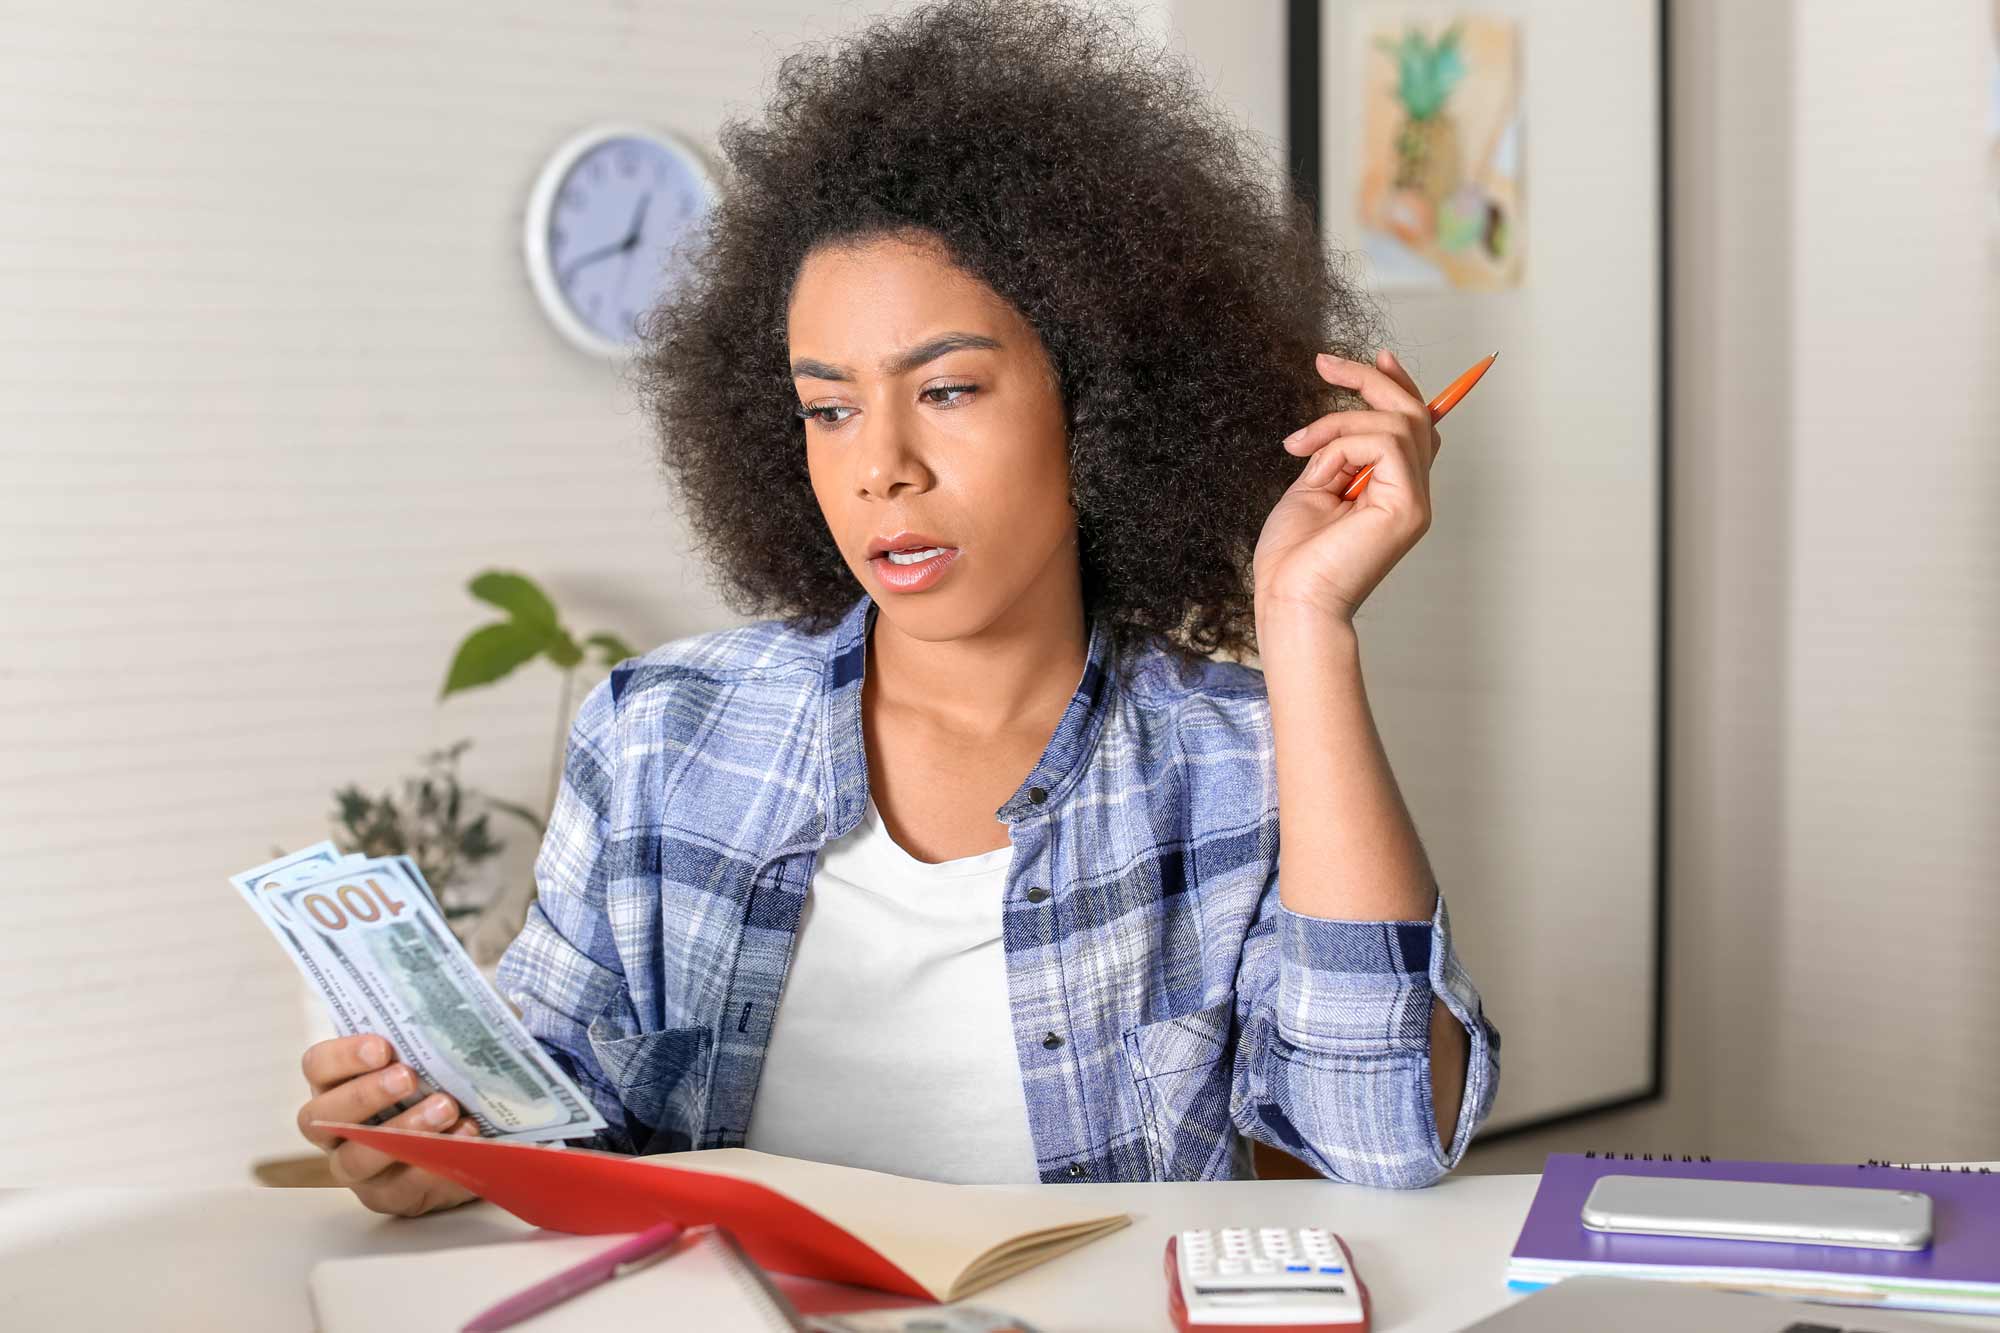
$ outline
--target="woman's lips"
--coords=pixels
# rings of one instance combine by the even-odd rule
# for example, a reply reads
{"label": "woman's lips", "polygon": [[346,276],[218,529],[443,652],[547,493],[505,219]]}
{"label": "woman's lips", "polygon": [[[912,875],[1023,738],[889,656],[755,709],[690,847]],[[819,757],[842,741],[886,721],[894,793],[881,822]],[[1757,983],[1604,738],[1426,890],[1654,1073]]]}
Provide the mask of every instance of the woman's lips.
{"label": "woman's lips", "polygon": [[961,552],[956,548],[944,548],[940,554],[915,564],[898,564],[890,560],[887,553],[870,559],[869,563],[878,582],[890,590],[900,592],[916,592],[935,586],[955,564]]}

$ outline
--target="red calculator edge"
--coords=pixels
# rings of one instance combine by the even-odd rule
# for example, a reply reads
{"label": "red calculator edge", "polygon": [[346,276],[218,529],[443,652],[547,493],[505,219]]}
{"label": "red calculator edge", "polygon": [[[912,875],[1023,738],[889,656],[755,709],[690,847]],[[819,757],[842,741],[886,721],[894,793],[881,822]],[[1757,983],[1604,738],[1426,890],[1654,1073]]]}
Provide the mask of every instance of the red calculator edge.
{"label": "red calculator edge", "polygon": [[1190,1325],[1181,1291],[1177,1261],[1178,1234],[1169,1237],[1165,1250],[1165,1272],[1167,1280],[1169,1310],[1178,1333],[1325,1333],[1370,1333],[1372,1318],[1371,1299],[1367,1287],[1356,1272],[1351,1253],[1342,1237],[1329,1231],[1329,1236],[1340,1249],[1349,1278],[1354,1282],[1362,1310],[1360,1322],[1268,1325],[1264,1324],[1208,1324]]}

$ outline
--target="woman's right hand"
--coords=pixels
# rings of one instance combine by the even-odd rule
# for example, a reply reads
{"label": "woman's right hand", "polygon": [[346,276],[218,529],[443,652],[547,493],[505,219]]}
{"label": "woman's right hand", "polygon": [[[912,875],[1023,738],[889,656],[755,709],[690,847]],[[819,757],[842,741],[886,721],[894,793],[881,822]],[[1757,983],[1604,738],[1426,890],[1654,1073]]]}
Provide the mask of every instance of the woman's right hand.
{"label": "woman's right hand", "polygon": [[[330,1172],[337,1183],[349,1187],[371,1211],[410,1217],[463,1203],[477,1196],[461,1185],[389,1157],[365,1145],[345,1140],[312,1124],[316,1119],[360,1123],[406,1098],[416,1086],[414,1071],[396,1061],[387,1041],[377,1035],[363,1034],[319,1042],[306,1050],[301,1064],[312,1095],[298,1113],[298,1127],[306,1139],[329,1153]],[[448,1095],[437,1093],[385,1123],[391,1128],[477,1136],[480,1131]]]}

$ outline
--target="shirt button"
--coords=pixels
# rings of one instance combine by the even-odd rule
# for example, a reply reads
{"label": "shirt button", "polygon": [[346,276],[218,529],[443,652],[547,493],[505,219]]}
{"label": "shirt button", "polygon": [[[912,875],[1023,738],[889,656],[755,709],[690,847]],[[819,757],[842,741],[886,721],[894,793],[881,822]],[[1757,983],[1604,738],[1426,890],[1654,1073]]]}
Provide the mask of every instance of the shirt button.
{"label": "shirt button", "polygon": [[1068,1175],[1074,1178],[1083,1176],[1086,1172],[1086,1168],[1081,1163],[1073,1163],[1068,1168]]}
{"label": "shirt button", "polygon": [[1055,1033],[1051,1032],[1045,1036],[1042,1044],[1046,1049],[1053,1050],[1059,1048],[1063,1043],[1063,1039]]}
{"label": "shirt button", "polygon": [[1038,805],[1044,803],[1048,795],[1044,788],[1036,786],[1029,789],[1028,796],[1031,803]]}
{"label": "shirt button", "polygon": [[1039,903],[1049,898],[1050,894],[1046,888],[1039,886],[1028,888],[1025,895],[1029,901]]}

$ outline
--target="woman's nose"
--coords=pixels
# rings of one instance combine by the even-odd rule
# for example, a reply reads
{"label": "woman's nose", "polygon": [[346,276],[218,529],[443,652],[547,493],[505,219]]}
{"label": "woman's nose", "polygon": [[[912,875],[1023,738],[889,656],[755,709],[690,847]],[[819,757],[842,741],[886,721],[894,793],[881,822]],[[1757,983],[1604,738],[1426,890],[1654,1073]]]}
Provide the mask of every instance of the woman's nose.
{"label": "woman's nose", "polygon": [[927,475],[917,448],[916,433],[907,413],[894,409],[863,414],[856,458],[859,488],[865,493],[886,498],[902,487],[922,486]]}

